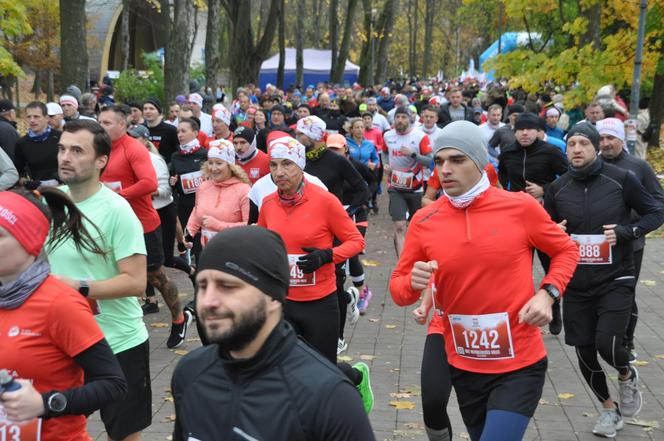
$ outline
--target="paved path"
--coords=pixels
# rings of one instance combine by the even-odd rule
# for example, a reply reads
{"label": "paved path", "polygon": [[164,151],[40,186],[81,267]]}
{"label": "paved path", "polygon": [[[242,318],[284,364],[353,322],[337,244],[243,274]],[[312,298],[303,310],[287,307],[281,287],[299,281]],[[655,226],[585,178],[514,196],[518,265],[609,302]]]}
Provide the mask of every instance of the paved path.
{"label": "paved path", "polygon": [[[355,361],[364,360],[370,365],[376,404],[370,418],[378,440],[425,440],[419,393],[419,376],[425,329],[411,319],[410,308],[400,308],[394,305],[387,291],[389,275],[396,262],[391,239],[391,223],[387,215],[387,202],[383,197],[380,214],[371,217],[365,257],[368,283],[375,295],[369,309],[354,327],[347,326],[346,333],[349,349],[345,355]],[[629,420],[616,439],[625,440],[664,440],[664,296],[660,287],[664,286],[664,239],[649,239],[641,277],[637,293],[641,314],[636,336],[645,404],[638,421]],[[543,335],[549,354],[549,369],[541,403],[524,439],[548,441],[599,440],[590,433],[598,415],[598,404],[585,383],[577,367],[575,353],[564,345],[562,336]],[[144,434],[143,439],[153,441],[170,439],[174,415],[169,389],[172,371],[183,352],[199,346],[195,326],[191,327],[186,345],[179,352],[165,348],[169,327],[157,327],[168,322],[169,315],[165,307],[159,313],[145,317],[150,331],[153,399],[153,424]],[[448,407],[454,430],[454,439],[468,439],[453,394]],[[181,273],[169,271],[170,276],[176,279],[183,298],[190,298],[193,291],[188,279]],[[107,439],[96,413],[90,420],[89,429],[94,439]],[[389,401],[401,401],[414,404],[414,409],[398,410],[390,405]],[[609,370],[613,393],[617,394],[615,372]],[[541,277],[541,270],[535,270],[535,277]],[[389,395],[401,393],[400,398]]]}

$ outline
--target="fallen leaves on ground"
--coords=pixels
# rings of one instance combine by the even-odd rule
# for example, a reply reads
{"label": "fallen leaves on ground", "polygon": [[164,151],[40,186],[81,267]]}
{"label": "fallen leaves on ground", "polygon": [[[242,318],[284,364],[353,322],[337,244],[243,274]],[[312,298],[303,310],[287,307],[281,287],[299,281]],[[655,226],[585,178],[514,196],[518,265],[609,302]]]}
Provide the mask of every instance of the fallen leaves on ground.
{"label": "fallen leaves on ground", "polygon": [[374,323],[379,321],[379,319],[377,318],[369,318],[368,321]]}
{"label": "fallen leaves on ground", "polygon": [[373,355],[362,354],[361,356],[360,354],[360,359],[366,361],[371,361],[375,359],[376,357],[377,356]]}
{"label": "fallen leaves on ground", "polygon": [[414,402],[408,401],[393,400],[388,402],[389,405],[397,409],[398,410],[410,410],[415,409],[416,405]]}
{"label": "fallen leaves on ground", "polygon": [[652,280],[641,280],[641,283],[646,286],[651,287],[656,286],[656,281]]}
{"label": "fallen leaves on ground", "polygon": [[649,364],[649,362],[648,361],[640,360],[636,360],[633,364],[637,366],[645,366]]}
{"label": "fallen leaves on ground", "polygon": [[559,395],[558,393],[558,398],[563,400],[567,400],[574,397],[576,395],[572,393],[560,393]]}
{"label": "fallen leaves on ground", "polygon": [[656,357],[654,358],[659,359],[664,359],[664,354],[659,354],[654,356]]}
{"label": "fallen leaves on ground", "polygon": [[659,422],[656,420],[650,420],[650,421],[638,419],[637,418],[633,418],[625,421],[627,424],[646,428],[659,428],[660,426]]}
{"label": "fallen leaves on ground", "polygon": [[596,416],[596,414],[589,412],[584,412],[583,415],[585,417],[592,418]]}
{"label": "fallen leaves on ground", "polygon": [[167,396],[163,397],[163,400],[169,402],[174,402],[174,398],[173,397],[169,395],[170,396]]}
{"label": "fallen leaves on ground", "polygon": [[385,325],[385,328],[388,329],[394,329],[398,326],[394,325]]}
{"label": "fallen leaves on ground", "polygon": [[459,438],[464,439],[470,439],[470,438],[469,434],[465,432],[461,432],[459,435]]}
{"label": "fallen leaves on ground", "polygon": [[542,398],[542,399],[539,400],[539,404],[542,405],[548,405],[551,403],[547,400]]}
{"label": "fallen leaves on ground", "polygon": [[409,394],[413,396],[420,396],[421,394],[421,388],[417,386],[413,385],[409,387],[400,388],[399,392]]}
{"label": "fallen leaves on ground", "polygon": [[361,259],[361,262],[364,266],[369,267],[375,267],[380,266],[380,262],[370,259]]}
{"label": "fallen leaves on ground", "polygon": [[177,415],[173,414],[168,416],[164,419],[164,421],[169,422],[174,422],[176,420],[176,416]]}
{"label": "fallen leaves on ground", "polygon": [[189,351],[185,350],[177,350],[173,351],[176,355],[183,356],[187,354],[188,354]]}
{"label": "fallen leaves on ground", "polygon": [[337,356],[337,360],[340,361],[345,362],[349,362],[353,360],[353,358],[349,356],[343,355],[339,356]]}
{"label": "fallen leaves on ground", "polygon": [[169,326],[169,324],[168,323],[158,322],[154,322],[156,323],[151,323],[150,326],[154,328],[165,328]]}

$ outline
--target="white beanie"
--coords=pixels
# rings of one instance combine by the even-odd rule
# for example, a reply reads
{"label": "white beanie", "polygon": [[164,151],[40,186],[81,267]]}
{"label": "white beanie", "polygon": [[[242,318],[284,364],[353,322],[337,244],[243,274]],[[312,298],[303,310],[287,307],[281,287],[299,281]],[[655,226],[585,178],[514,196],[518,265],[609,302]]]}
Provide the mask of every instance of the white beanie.
{"label": "white beanie", "polygon": [[230,112],[224,107],[217,109],[213,111],[213,119],[217,119],[221,121],[228,126],[230,126],[231,116]]}
{"label": "white beanie", "polygon": [[60,104],[61,105],[65,104],[69,104],[78,109],[79,105],[78,101],[77,100],[74,96],[70,95],[62,95],[59,100]]}
{"label": "white beanie", "polygon": [[197,93],[193,93],[188,96],[188,101],[191,102],[195,103],[199,106],[202,107],[203,105],[203,99],[201,95]]}
{"label": "white beanie", "polygon": [[235,164],[235,150],[234,146],[230,141],[223,139],[220,139],[209,142],[208,159],[214,158],[219,159],[225,161],[230,164]]}
{"label": "white beanie", "polygon": [[303,144],[292,137],[288,136],[275,139],[270,142],[268,151],[271,159],[288,159],[294,162],[303,171],[306,165],[306,150]]}
{"label": "white beanie", "polygon": [[625,141],[625,137],[624,122],[616,118],[606,118],[601,120],[596,123],[596,128],[600,135],[608,135],[613,136],[621,140],[624,145]]}
{"label": "white beanie", "polygon": [[315,141],[319,141],[323,139],[325,132],[326,128],[326,124],[323,120],[316,116],[311,115],[301,119],[297,121],[296,131],[301,133],[305,135]]}

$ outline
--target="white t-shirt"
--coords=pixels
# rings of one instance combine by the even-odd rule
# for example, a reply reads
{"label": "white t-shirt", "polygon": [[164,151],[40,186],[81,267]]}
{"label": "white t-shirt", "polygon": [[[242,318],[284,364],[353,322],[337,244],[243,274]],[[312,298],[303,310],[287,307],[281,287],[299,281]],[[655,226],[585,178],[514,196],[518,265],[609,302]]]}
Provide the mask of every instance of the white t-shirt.
{"label": "white t-shirt", "polygon": [[481,130],[485,141],[488,145],[489,140],[490,140],[497,129],[504,126],[505,124],[501,122],[500,121],[498,127],[490,125],[488,121],[484,123],[480,124],[479,127]]}
{"label": "white t-shirt", "polygon": [[385,132],[391,128],[390,124],[386,118],[381,114],[377,112],[373,114],[373,126],[381,130],[381,132]]}

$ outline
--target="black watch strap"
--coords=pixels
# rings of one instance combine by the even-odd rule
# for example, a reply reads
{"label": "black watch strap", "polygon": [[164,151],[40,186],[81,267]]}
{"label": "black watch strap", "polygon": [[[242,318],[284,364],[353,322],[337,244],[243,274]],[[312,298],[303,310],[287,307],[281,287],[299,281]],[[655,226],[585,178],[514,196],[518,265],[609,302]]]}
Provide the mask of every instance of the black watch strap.
{"label": "black watch strap", "polygon": [[84,297],[88,297],[89,295],[89,284],[84,280],[80,280],[79,283],[80,285],[78,290],[80,294],[84,296]]}

